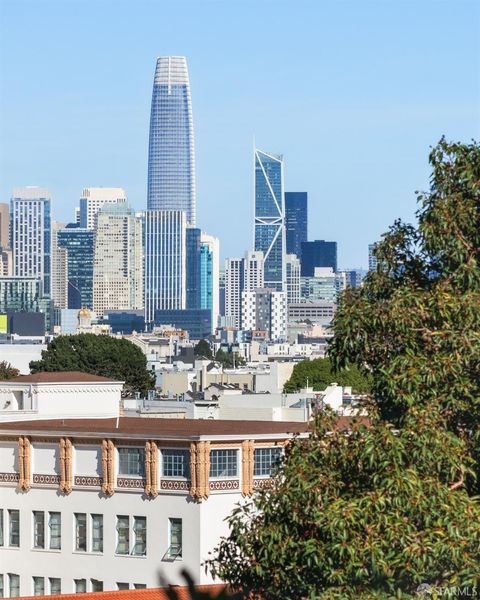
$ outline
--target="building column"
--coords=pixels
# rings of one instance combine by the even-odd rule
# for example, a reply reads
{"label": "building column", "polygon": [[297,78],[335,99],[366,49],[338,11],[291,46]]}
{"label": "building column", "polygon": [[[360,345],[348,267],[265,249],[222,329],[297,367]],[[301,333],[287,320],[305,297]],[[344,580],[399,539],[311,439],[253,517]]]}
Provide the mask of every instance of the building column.
{"label": "building column", "polygon": [[27,491],[30,489],[31,475],[31,444],[30,439],[26,436],[20,436],[18,440],[18,452],[19,474],[18,488],[22,491]]}
{"label": "building column", "polygon": [[102,491],[108,496],[113,495],[115,490],[115,446],[112,440],[104,439],[102,443]]}
{"label": "building column", "polygon": [[254,456],[254,440],[244,440],[242,443],[242,493],[243,497],[252,495],[253,491]]}
{"label": "building column", "polygon": [[194,498],[199,501],[207,499],[209,495],[209,482],[210,460],[210,444],[209,440],[204,442],[192,442],[190,448],[190,459],[191,481],[190,495]]}
{"label": "building column", "polygon": [[71,440],[68,438],[62,437],[59,442],[60,452],[60,489],[63,493],[68,494],[72,491],[73,478],[72,467],[72,460],[73,446]]}
{"label": "building column", "polygon": [[145,465],[146,484],[145,489],[145,493],[147,496],[156,497],[158,494],[158,447],[156,442],[152,440],[146,442]]}

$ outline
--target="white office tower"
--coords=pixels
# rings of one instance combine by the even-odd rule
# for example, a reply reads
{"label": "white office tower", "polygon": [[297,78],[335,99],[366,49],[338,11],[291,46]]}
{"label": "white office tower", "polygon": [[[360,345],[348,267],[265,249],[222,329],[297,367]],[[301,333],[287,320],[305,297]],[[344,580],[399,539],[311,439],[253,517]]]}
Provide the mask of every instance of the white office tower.
{"label": "white office tower", "polygon": [[244,264],[244,284],[243,291],[254,291],[255,289],[264,287],[264,256],[262,251],[250,251],[245,253]]}
{"label": "white office tower", "polygon": [[243,259],[237,258],[230,258],[225,260],[225,316],[231,318],[237,328],[241,328],[241,311],[243,284],[244,270]]}
{"label": "white office tower", "polygon": [[146,210],[145,215],[145,317],[147,323],[153,323],[156,310],[178,310],[186,308],[186,215],[184,211],[178,210]]}
{"label": "white office tower", "polygon": [[51,219],[50,215],[51,207],[50,192],[45,188],[33,186],[16,188],[13,191],[10,213],[11,217],[11,235],[13,259],[13,270],[14,276],[40,278],[43,283],[43,288],[45,295],[50,295],[51,279]]}
{"label": "white office tower", "polygon": [[218,238],[201,232],[200,241],[200,307],[202,309],[210,309],[212,314],[211,322],[212,324],[212,334],[217,326],[220,313],[220,291],[219,287],[220,279],[219,267],[220,251],[220,243]]}
{"label": "white office tower", "polygon": [[143,287],[144,283],[143,264],[142,221],[135,216],[134,210],[123,204],[106,204],[97,214],[93,272],[93,308],[98,317],[102,317],[107,310],[137,309],[143,309]]}
{"label": "white office tower", "polygon": [[55,308],[66,309],[68,306],[68,249],[58,246],[58,231],[65,228],[65,224],[54,221],[52,223],[52,253],[51,266],[52,274],[51,295]]}
{"label": "white office tower", "polygon": [[127,200],[125,191],[121,188],[88,187],[90,188],[84,188],[80,202],[80,227],[86,229],[95,229],[96,223],[96,217],[99,210],[106,204],[125,204]]}
{"label": "white office tower", "polygon": [[301,267],[299,258],[294,254],[286,254],[286,271],[287,293],[287,301],[288,305],[298,303],[300,302],[300,275]]}
{"label": "white office tower", "polygon": [[280,341],[286,339],[287,327],[287,299],[286,292],[276,291],[269,288],[259,288],[254,291],[244,291],[242,294],[242,330],[256,332],[256,336],[261,333],[271,341]]}

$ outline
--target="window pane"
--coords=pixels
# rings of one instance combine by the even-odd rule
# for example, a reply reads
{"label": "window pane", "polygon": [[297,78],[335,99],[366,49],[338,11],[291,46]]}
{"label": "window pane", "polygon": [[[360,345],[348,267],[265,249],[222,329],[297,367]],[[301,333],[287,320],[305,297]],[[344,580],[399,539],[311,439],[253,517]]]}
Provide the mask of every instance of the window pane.
{"label": "window pane", "polygon": [[117,541],[116,554],[129,554],[129,516],[117,516]]}
{"label": "window pane", "polygon": [[134,589],[144,589],[146,588],[146,584],[144,584],[134,583],[133,586],[134,584]]}
{"label": "window pane", "polygon": [[42,511],[33,511],[33,547],[36,548],[41,549],[45,548],[45,513]]}
{"label": "window pane", "polygon": [[237,450],[212,450],[210,457],[210,477],[214,478],[235,477],[237,476]]}
{"label": "window pane", "polygon": [[99,514],[91,514],[92,524],[92,552],[103,552],[103,515]]}
{"label": "window pane", "polygon": [[50,593],[51,595],[56,594],[61,594],[61,579],[59,578],[49,578],[50,588]]}
{"label": "window pane", "polygon": [[119,460],[119,474],[122,475],[145,476],[145,448],[118,448]]}
{"label": "window pane", "polygon": [[[0,547],[4,545],[4,513],[3,509],[0,509]],[[3,582],[2,580],[2,584],[3,586]]]}
{"label": "window pane", "polygon": [[0,574],[0,597],[3,598],[4,596],[4,578],[3,574]]}
{"label": "window pane", "polygon": [[95,580],[96,579],[91,579],[92,592],[98,592],[103,591],[103,581]]}
{"label": "window pane", "polygon": [[170,557],[182,556],[182,519],[173,518],[169,520],[169,530],[170,536],[168,553]]}
{"label": "window pane", "polygon": [[41,595],[45,595],[45,581],[44,577],[33,577],[33,581],[34,595],[36,596]]}
{"label": "window pane", "polygon": [[167,449],[162,451],[162,475],[165,477],[176,477],[189,478],[190,474],[189,463],[189,450],[171,450]]}
{"label": "window pane", "polygon": [[[19,510],[9,510],[9,545],[13,547],[19,547],[20,529],[20,517]],[[18,577],[17,575],[13,575],[14,577]]]}
{"label": "window pane", "polygon": [[75,513],[75,551],[82,551],[86,552],[87,548],[87,526],[86,513]]}
{"label": "window pane", "polygon": [[281,448],[258,448],[254,450],[254,476],[270,476],[278,465],[281,459]]}
{"label": "window pane", "polygon": [[133,552],[134,555],[146,555],[146,517],[134,517],[134,526],[135,542]]}
{"label": "window pane", "polygon": [[123,582],[117,582],[117,589],[120,590],[128,590],[129,588],[129,583]]}
{"label": "window pane", "polygon": [[49,520],[50,540],[49,549],[61,549],[61,512],[49,512]]}
{"label": "window pane", "polygon": [[20,578],[18,574],[10,574],[8,575],[9,579],[9,596],[12,597],[18,597],[20,594]]}
{"label": "window pane", "polygon": [[86,588],[86,579],[76,579],[74,580],[75,588],[75,593],[84,593],[87,591]]}

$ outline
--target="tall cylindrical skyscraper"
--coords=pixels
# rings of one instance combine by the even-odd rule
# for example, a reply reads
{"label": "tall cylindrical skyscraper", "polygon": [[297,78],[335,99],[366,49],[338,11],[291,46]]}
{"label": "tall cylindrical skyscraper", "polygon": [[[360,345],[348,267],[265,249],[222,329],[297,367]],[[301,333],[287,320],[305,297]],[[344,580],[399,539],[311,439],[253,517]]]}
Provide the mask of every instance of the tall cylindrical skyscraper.
{"label": "tall cylindrical skyscraper", "polygon": [[187,224],[195,225],[195,172],[194,139],[191,96],[186,57],[165,56],[157,59],[152,96],[149,145],[147,210],[183,210],[186,214]]}

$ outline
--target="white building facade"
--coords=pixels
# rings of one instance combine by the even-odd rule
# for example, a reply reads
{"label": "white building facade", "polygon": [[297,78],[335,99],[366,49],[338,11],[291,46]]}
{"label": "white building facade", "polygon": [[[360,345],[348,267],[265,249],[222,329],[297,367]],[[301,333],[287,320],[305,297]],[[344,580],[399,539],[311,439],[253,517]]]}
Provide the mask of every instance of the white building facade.
{"label": "white building facade", "polygon": [[90,229],[95,229],[96,225],[96,219],[98,211],[106,204],[112,203],[115,204],[125,204],[127,201],[126,192],[121,188],[97,187],[84,188],[80,199],[79,216],[79,224],[81,228]]}

